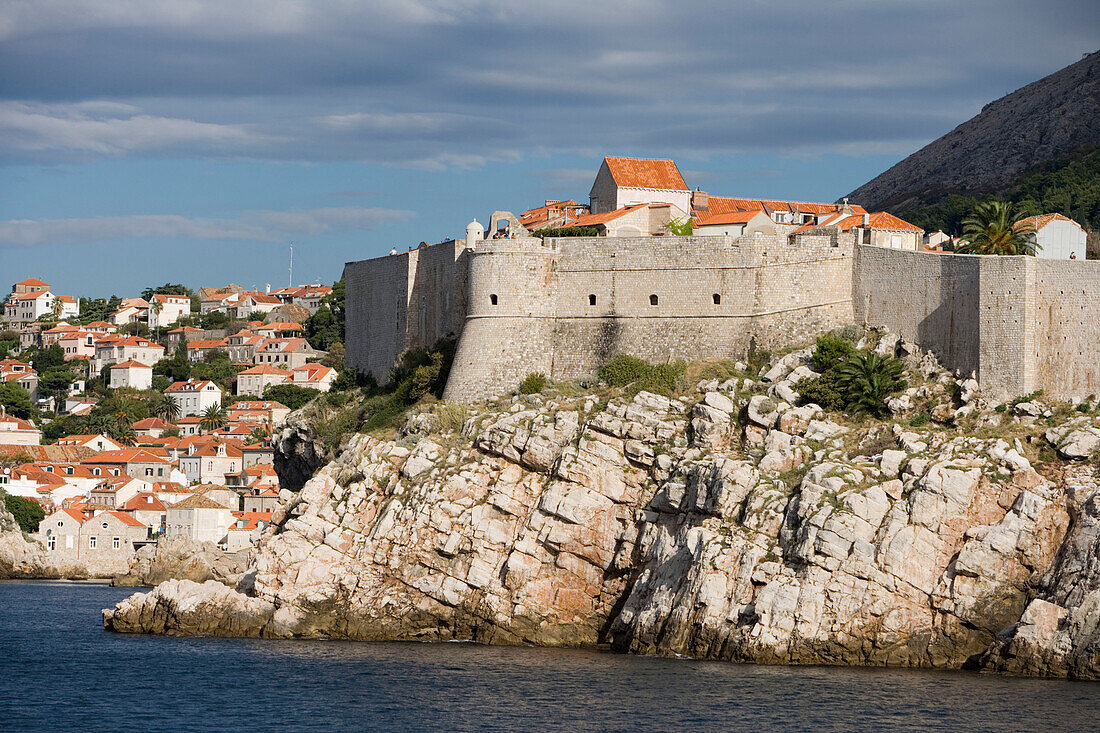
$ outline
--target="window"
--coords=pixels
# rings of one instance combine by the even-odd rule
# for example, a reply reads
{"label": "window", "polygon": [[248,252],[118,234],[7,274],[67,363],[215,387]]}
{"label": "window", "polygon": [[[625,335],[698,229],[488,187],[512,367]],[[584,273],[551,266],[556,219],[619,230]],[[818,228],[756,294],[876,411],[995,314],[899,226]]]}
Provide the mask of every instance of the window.
{"label": "window", "polygon": [[498,298],[497,294],[492,294],[491,293],[490,298],[491,305],[496,306],[498,303]]}
{"label": "window", "polygon": [[153,469],[151,468],[146,468],[145,471],[145,475],[148,476],[152,476],[153,474]]}
{"label": "window", "polygon": [[47,538],[47,551],[51,551],[55,550],[56,546],[56,537],[51,536]]}
{"label": "window", "polygon": [[596,304],[596,298],[595,294],[589,294],[588,298],[590,307],[591,306],[595,306]]}
{"label": "window", "polygon": [[715,293],[712,297],[714,306],[715,305],[720,305],[721,303],[721,295],[717,293]]}
{"label": "window", "polygon": [[119,550],[121,545],[121,541],[119,537],[112,537],[112,549]]}
{"label": "window", "polygon": [[103,529],[107,529],[108,528],[108,524],[106,522],[104,522],[100,524]]}
{"label": "window", "polygon": [[651,306],[657,306],[659,301],[657,294],[651,294],[649,297],[649,301]]}
{"label": "window", "polygon": [[97,545],[97,537],[91,536],[89,539],[89,549],[96,549]]}

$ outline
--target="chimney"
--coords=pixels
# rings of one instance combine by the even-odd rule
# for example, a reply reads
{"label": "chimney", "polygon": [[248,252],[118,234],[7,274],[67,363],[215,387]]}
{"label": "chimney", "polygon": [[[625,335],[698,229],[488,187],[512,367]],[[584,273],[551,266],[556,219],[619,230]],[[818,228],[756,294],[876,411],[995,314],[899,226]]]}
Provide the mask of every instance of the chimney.
{"label": "chimney", "polygon": [[265,292],[266,294],[270,294],[271,288],[270,284],[266,282],[265,287]]}
{"label": "chimney", "polygon": [[863,213],[861,219],[861,224],[864,228],[869,226],[869,213]]}
{"label": "chimney", "polygon": [[691,201],[691,208],[695,211],[707,211],[709,204],[708,193],[702,191],[697,188],[692,194]]}

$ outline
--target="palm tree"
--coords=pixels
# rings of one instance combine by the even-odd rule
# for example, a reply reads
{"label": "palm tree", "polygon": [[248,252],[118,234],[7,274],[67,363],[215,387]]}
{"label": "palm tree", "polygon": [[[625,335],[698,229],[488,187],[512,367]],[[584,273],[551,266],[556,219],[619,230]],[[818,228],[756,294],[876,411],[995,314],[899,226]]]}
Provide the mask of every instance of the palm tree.
{"label": "palm tree", "polygon": [[886,412],[885,400],[887,396],[907,386],[903,378],[904,366],[900,360],[865,351],[860,351],[855,353],[837,367],[837,386],[844,398],[847,408],[857,413],[866,412],[879,417]]}
{"label": "palm tree", "polygon": [[1025,213],[1009,202],[999,201],[992,201],[977,204],[969,217],[963,220],[962,238],[967,242],[955,251],[965,254],[994,255],[1035,255],[1038,246],[1033,237],[1035,231],[1033,223],[1021,221],[1025,218]]}
{"label": "palm tree", "polygon": [[157,399],[152,406],[152,411],[153,415],[168,422],[174,422],[181,416],[181,409],[178,401],[172,395],[164,394]]}
{"label": "palm tree", "polygon": [[205,410],[200,421],[200,427],[207,430],[215,430],[224,426],[227,421],[227,414],[223,406],[219,405],[212,405]]}

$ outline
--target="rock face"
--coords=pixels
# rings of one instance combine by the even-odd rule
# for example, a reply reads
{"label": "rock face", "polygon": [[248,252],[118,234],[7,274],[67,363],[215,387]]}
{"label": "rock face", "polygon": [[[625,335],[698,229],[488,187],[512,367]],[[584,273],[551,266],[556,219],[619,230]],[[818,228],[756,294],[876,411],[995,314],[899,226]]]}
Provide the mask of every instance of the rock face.
{"label": "rock face", "polygon": [[0,579],[19,578],[59,577],[55,568],[47,567],[44,550],[40,545],[25,539],[14,517],[6,508],[0,496]]}
{"label": "rock face", "polygon": [[923,198],[937,198],[949,192],[964,193],[994,190],[1012,183],[1026,168],[1100,143],[1100,117],[1095,113],[1100,104],[1100,51],[987,105],[978,115],[905,159],[848,195],[852,201],[874,209],[903,207]]}
{"label": "rock face", "polygon": [[470,419],[462,434],[432,435],[393,442],[357,435],[296,494],[286,492],[239,593],[219,583],[168,582],[104,612],[105,628],[128,632],[376,639],[471,639],[485,642],[588,646],[606,643],[619,650],[774,663],[873,664],[954,667],[979,665],[1008,672],[1097,677],[1097,625],[1100,620],[1100,523],[1095,469],[1081,465],[1061,475],[1035,471],[1018,442],[882,427],[861,431],[834,423],[814,406],[794,408],[776,398],[741,393],[738,381],[702,389],[698,401],[641,393],[600,406],[596,399],[516,401],[508,411]]}
{"label": "rock face", "polygon": [[292,491],[299,491],[309,479],[329,458],[323,443],[318,437],[314,428],[299,410],[289,416],[286,422],[275,430],[272,439],[274,458],[274,467],[280,478],[280,487]]}
{"label": "rock face", "polygon": [[136,552],[127,573],[114,578],[113,584],[117,586],[154,586],[171,579],[185,579],[200,583],[212,580],[235,588],[252,560],[250,552],[232,555],[220,550],[211,542],[197,542],[184,536],[162,537],[156,544],[146,545]]}

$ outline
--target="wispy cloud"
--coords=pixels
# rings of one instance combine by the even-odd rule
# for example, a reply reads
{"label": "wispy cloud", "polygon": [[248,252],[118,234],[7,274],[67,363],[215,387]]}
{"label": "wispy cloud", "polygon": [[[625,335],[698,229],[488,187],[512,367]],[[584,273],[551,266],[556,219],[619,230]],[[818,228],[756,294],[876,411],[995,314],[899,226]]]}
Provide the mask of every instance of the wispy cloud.
{"label": "wispy cloud", "polygon": [[220,218],[189,217],[169,214],[155,214],[107,217],[0,221],[0,248],[24,248],[64,244],[76,244],[132,238],[178,238],[210,240],[276,242],[290,236],[301,236],[349,230],[372,230],[381,225],[407,220],[415,216],[411,211],[377,208],[332,207],[295,211],[248,211],[232,217]]}

